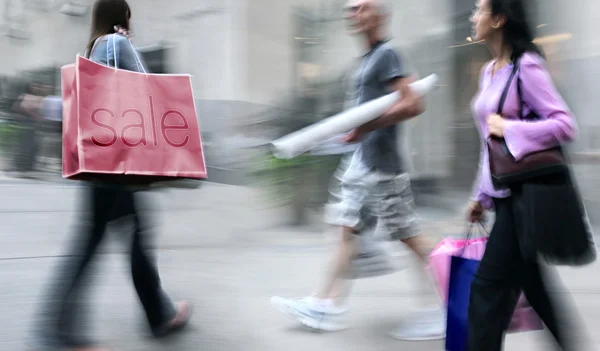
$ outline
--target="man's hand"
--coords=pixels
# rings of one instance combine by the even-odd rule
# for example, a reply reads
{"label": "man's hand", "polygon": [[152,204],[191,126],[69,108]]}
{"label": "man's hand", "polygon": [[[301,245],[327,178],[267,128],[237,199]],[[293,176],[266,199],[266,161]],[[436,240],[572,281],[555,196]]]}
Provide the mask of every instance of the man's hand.
{"label": "man's hand", "polygon": [[364,136],[367,132],[365,130],[364,125],[359,127],[358,127],[353,130],[347,135],[344,137],[344,141],[348,142],[349,143],[355,143],[360,141]]}

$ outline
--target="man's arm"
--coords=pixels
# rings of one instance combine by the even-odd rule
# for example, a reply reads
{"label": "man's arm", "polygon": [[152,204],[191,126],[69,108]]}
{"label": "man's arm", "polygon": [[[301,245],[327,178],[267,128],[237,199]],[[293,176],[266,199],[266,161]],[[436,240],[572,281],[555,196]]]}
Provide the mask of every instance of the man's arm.
{"label": "man's arm", "polygon": [[394,90],[399,92],[401,97],[399,101],[395,104],[385,113],[380,117],[360,127],[363,132],[369,132],[378,129],[387,127],[412,118],[422,114],[425,110],[424,101],[410,88],[410,84],[416,81],[416,76],[408,76],[410,77],[396,78],[390,82],[391,88]]}
{"label": "man's arm", "polygon": [[348,142],[357,142],[367,133],[379,129],[394,125],[401,122],[417,116],[421,114],[425,111],[424,101],[410,88],[410,84],[416,81],[416,76],[409,76],[407,77],[399,77],[392,80],[391,85],[392,89],[399,92],[401,97],[388,111],[378,118],[354,129],[345,139]]}

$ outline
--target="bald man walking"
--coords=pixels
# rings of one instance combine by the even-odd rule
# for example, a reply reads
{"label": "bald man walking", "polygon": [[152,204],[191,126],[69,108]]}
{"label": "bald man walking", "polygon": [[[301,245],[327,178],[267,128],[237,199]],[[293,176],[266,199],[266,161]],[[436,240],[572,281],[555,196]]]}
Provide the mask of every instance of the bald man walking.
{"label": "bald man walking", "polygon": [[[354,77],[354,89],[353,104],[358,105],[383,96],[393,91],[399,91],[402,97],[395,105],[379,118],[355,129],[346,138],[347,142],[359,143],[341,180],[341,201],[328,206],[326,222],[342,228],[341,238],[333,259],[331,270],[321,290],[314,296],[298,299],[272,298],[272,303],[286,313],[291,315],[304,325],[317,330],[334,331],[346,328],[344,321],[345,309],[342,305],[341,296],[344,291],[344,284],[352,274],[352,262],[357,259],[357,238],[372,233],[378,224],[387,231],[391,238],[402,242],[421,258],[421,264],[426,261],[431,248],[421,233],[417,221],[410,181],[402,155],[407,154],[398,149],[397,137],[405,121],[421,114],[424,109],[422,100],[410,90],[409,84],[416,79],[408,70],[400,56],[391,46],[384,35],[385,25],[390,13],[381,1],[373,0],[354,0],[347,3],[346,14],[351,34],[358,36],[367,45],[368,51],[363,57]],[[445,337],[445,319],[442,311],[437,304],[433,309],[424,311],[393,333],[394,337],[405,340],[431,340]]]}

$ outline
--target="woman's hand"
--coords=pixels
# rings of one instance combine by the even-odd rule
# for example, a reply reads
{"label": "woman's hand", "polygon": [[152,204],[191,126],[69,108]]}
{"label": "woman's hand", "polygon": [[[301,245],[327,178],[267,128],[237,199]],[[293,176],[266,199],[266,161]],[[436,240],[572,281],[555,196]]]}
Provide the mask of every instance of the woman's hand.
{"label": "woman's hand", "polygon": [[498,137],[504,137],[504,130],[505,126],[503,117],[497,114],[491,114],[487,119],[487,123],[489,134]]}
{"label": "woman's hand", "polygon": [[471,201],[467,210],[467,220],[471,223],[477,223],[482,221],[485,210],[481,204],[477,201]]}
{"label": "woman's hand", "polygon": [[120,34],[129,38],[129,33],[128,29],[125,28],[120,26],[114,26],[115,33]]}

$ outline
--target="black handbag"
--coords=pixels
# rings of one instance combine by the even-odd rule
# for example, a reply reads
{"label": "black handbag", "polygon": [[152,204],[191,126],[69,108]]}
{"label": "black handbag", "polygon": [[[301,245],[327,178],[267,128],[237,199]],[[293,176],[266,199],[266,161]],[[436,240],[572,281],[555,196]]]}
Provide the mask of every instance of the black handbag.
{"label": "black handbag", "polygon": [[[511,186],[537,177],[555,174],[565,174],[569,170],[563,153],[561,147],[557,147],[535,152],[525,155],[522,159],[517,161],[510,152],[504,139],[492,136],[487,139],[487,145],[489,157],[489,163],[493,186],[498,189],[507,188]],[[498,105],[497,114],[502,115],[503,106],[512,82],[518,71],[519,63],[517,60],[502,94]],[[520,79],[517,75],[517,86],[520,105],[519,112],[519,117],[524,120],[533,120],[540,118],[533,110],[528,116],[523,117],[523,104],[521,96],[521,88]]]}
{"label": "black handbag", "polygon": [[[493,185],[498,188],[509,188],[513,199],[515,220],[519,234],[519,242],[522,255],[526,260],[533,261],[541,259],[551,264],[559,265],[580,266],[594,262],[598,256],[592,232],[579,191],[571,174],[563,148],[559,146],[526,155],[522,160],[516,161],[509,151],[504,139],[492,137],[487,140]],[[501,114],[512,80],[517,77],[517,86],[520,105],[520,118],[528,120],[540,119],[534,111],[523,117],[523,101],[521,97],[521,83],[517,73],[520,64],[516,61],[499,103],[497,114]]]}

